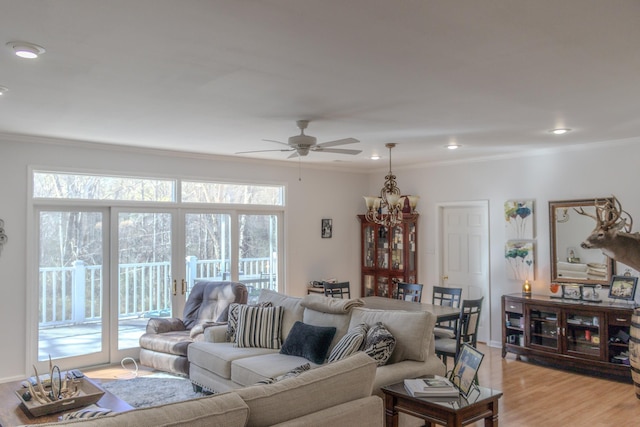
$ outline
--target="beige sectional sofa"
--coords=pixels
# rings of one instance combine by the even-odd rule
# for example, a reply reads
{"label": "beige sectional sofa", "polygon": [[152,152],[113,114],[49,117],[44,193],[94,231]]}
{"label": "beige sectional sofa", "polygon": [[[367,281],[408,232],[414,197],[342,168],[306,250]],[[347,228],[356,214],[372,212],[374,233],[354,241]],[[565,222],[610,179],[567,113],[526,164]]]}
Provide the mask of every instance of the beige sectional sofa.
{"label": "beige sectional sofa", "polygon": [[[385,365],[377,367],[373,384],[373,394],[381,394],[380,387],[414,377],[431,374],[444,375],[446,368],[435,354],[433,331],[436,317],[429,312],[417,311],[379,310],[363,308],[361,300],[344,300],[315,295],[308,295],[302,298],[288,296],[264,289],[258,299],[258,303],[270,303],[284,308],[282,319],[281,340],[285,341],[296,321],[315,326],[332,326],[336,328],[336,333],[329,348],[329,352],[348,331],[356,325],[363,323],[371,326],[380,321],[396,339],[396,344],[390,359]],[[204,340],[191,344],[188,349],[188,357],[190,364],[189,376],[194,385],[218,392],[233,390],[277,377],[307,363],[316,369],[320,364],[311,362],[304,357],[281,354],[279,349],[239,347],[226,339],[227,326],[221,325],[207,328],[204,333]]]}
{"label": "beige sectional sofa", "polygon": [[267,385],[256,385],[238,390],[172,404],[140,409],[108,416],[46,424],[51,426],[78,425],[85,427],[108,427],[125,426],[148,427],[224,427],[246,426],[250,427],[271,426],[291,427],[298,426],[332,427],[341,426],[361,426],[384,427],[384,410],[382,398],[371,395],[376,368],[375,361],[363,353],[358,353],[345,359],[304,372],[298,376]]}

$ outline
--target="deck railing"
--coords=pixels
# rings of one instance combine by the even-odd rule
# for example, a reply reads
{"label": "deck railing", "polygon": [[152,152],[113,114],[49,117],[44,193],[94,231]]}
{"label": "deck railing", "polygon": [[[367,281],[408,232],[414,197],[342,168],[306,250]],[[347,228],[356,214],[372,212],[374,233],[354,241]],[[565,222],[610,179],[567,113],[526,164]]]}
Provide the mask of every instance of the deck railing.
{"label": "deck railing", "polygon": [[[40,279],[39,322],[41,327],[76,324],[101,320],[101,309],[103,305],[103,273],[101,265],[87,265],[82,261],[75,261],[71,267],[44,267],[39,269]],[[172,283],[171,266],[169,262],[154,262],[150,263],[120,264],[118,269],[119,291],[119,319],[153,316],[169,316],[171,311]],[[250,294],[259,289],[277,289],[277,275],[270,270],[274,260],[267,258],[249,258],[239,260],[239,280],[249,286]],[[229,268],[230,260],[201,260],[191,256],[186,258],[187,289],[191,289],[196,280],[230,280]]]}

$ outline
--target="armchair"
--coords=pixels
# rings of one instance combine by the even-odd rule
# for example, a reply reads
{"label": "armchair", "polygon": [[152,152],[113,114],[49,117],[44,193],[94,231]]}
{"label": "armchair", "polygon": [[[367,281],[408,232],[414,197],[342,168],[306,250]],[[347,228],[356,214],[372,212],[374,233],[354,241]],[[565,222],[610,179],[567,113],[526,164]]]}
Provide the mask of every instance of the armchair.
{"label": "armchair", "polygon": [[235,302],[243,304],[247,303],[248,291],[244,284],[236,282],[212,282],[202,281],[196,283],[192,289],[186,302],[182,318],[152,318],[148,321],[145,334],[140,337],[140,364],[164,371],[188,376],[189,368],[187,357],[187,348],[192,342],[203,339],[203,332],[206,327],[214,324],[226,322],[228,317],[228,308],[230,304]]}

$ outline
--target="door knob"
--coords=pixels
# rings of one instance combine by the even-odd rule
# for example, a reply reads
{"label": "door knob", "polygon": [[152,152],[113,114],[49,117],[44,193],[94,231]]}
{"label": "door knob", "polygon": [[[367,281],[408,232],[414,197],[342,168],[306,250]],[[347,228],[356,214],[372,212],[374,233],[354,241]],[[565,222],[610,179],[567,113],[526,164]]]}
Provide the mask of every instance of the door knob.
{"label": "door knob", "polygon": [[444,280],[448,280],[448,276],[446,275],[441,278]]}

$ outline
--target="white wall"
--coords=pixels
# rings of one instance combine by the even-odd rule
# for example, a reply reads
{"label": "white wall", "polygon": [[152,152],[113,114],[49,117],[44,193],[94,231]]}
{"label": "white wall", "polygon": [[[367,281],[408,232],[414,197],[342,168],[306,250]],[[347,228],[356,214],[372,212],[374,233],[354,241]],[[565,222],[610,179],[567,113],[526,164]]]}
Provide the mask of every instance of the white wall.
{"label": "white wall", "polygon": [[436,261],[436,203],[481,200],[488,200],[490,212],[490,290],[489,307],[491,315],[491,342],[497,346],[501,338],[500,298],[502,294],[521,292],[521,282],[507,279],[504,259],[505,229],[503,206],[505,201],[513,199],[535,199],[535,279],[532,292],[549,295],[550,267],[548,202],[554,200],[568,200],[585,198],[606,197],[615,194],[629,213],[640,222],[640,139],[635,140],[597,144],[560,152],[533,155],[525,157],[452,165],[394,170],[398,178],[398,184],[405,194],[418,194],[421,198],[417,209],[421,213],[419,235],[420,254],[419,275],[420,282],[431,285],[438,283],[439,271]]}
{"label": "white wall", "polygon": [[[360,227],[356,215],[362,209],[360,196],[367,187],[368,177],[362,174],[308,167],[302,160],[301,182],[297,163],[278,163],[268,165],[264,162],[244,161],[182,153],[164,153],[96,145],[40,142],[34,139],[0,136],[0,153],[2,160],[0,172],[0,217],[4,220],[8,242],[0,255],[0,323],[3,327],[0,336],[4,346],[3,362],[0,366],[0,381],[23,378],[32,368],[26,366],[25,350],[28,334],[26,327],[26,287],[36,285],[26,283],[27,259],[35,257],[37,253],[27,252],[27,229],[34,227],[27,220],[29,198],[27,186],[29,165],[42,167],[71,168],[110,172],[131,172],[161,176],[280,183],[287,185],[285,220],[285,293],[301,296],[306,294],[306,285],[310,280],[333,277],[359,284]],[[331,218],[333,222],[333,238],[321,239],[321,218]],[[38,266],[35,259],[30,266]],[[359,291],[355,285],[356,297]]]}

